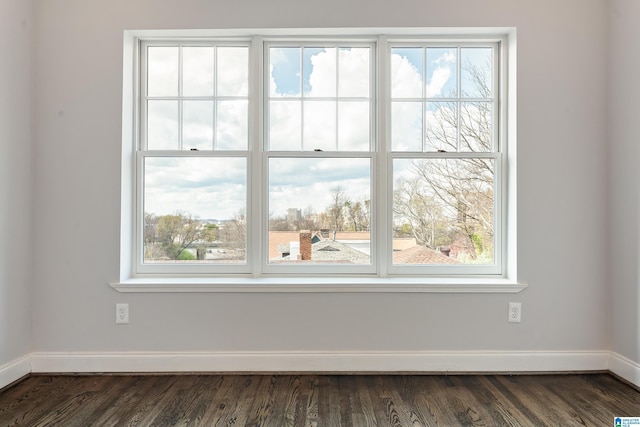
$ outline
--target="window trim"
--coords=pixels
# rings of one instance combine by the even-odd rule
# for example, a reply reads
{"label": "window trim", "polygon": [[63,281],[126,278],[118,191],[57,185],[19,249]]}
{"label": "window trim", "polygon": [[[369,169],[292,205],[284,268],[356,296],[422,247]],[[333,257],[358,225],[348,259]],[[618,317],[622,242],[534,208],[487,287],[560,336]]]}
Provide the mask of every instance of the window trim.
{"label": "window trim", "polygon": [[[119,291],[148,292],[255,292],[273,291],[280,292],[337,292],[519,292],[528,285],[517,282],[515,196],[515,28],[471,29],[386,28],[382,29],[334,29],[252,30],[124,31],[123,101],[123,127],[120,279],[110,285]],[[234,39],[251,37],[251,49],[261,48],[264,40],[284,40],[293,33],[314,40],[320,35],[345,37],[368,41],[371,34],[394,34],[393,42],[426,37],[433,39],[445,39],[449,42],[500,40],[504,45],[501,50],[499,106],[507,104],[506,108],[498,108],[505,117],[500,121],[498,133],[503,141],[506,153],[501,156],[501,164],[505,179],[500,183],[505,187],[502,192],[504,199],[502,216],[505,220],[501,258],[504,264],[501,274],[480,275],[412,277],[408,275],[390,277],[385,262],[379,262],[377,272],[372,275],[348,275],[344,274],[316,276],[296,275],[276,276],[262,271],[260,254],[266,249],[251,244],[247,251],[247,266],[254,272],[230,275],[176,274],[139,274],[132,260],[136,240],[134,210],[136,189],[131,184],[135,171],[135,156],[131,149],[136,147],[140,112],[137,108],[138,84],[132,75],[137,73],[137,59],[140,40],[160,40],[185,35],[194,39],[212,37]],[[263,144],[261,132],[255,138],[250,135],[263,127],[263,119],[259,113],[260,105],[250,104],[249,144]],[[262,205],[255,192],[250,192],[250,209],[259,211]],[[385,110],[388,95],[379,90],[377,108]],[[260,232],[263,226],[261,218],[248,226],[253,233]],[[388,131],[387,123],[376,123],[376,132],[380,135]],[[378,172],[388,170],[387,164],[381,169],[377,165],[387,162],[374,152]],[[249,187],[260,181],[260,177],[250,172],[247,183]],[[385,233],[378,233],[378,246],[383,245],[390,237]],[[387,36],[378,36],[378,52],[383,51]],[[262,85],[261,77],[253,73],[249,83]],[[260,157],[249,154],[248,161],[251,166],[261,161]],[[254,58],[263,56],[250,54],[250,68],[255,69]],[[376,225],[386,221],[385,215],[378,215]],[[384,60],[379,58],[378,67],[385,66]],[[373,175],[371,179],[379,179],[379,173]],[[257,93],[264,93],[260,86]],[[260,32],[260,37],[251,36]]]}

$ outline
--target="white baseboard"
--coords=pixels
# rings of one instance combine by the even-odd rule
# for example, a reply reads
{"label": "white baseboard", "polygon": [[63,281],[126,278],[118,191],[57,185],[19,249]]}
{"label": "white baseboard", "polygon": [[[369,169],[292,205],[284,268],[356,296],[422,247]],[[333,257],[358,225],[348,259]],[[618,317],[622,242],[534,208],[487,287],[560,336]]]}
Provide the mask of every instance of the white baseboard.
{"label": "white baseboard", "polygon": [[181,372],[308,372],[313,373],[334,372],[356,373],[360,372],[447,373],[525,373],[548,372],[599,371],[608,370],[640,388],[640,365],[616,353],[604,351],[546,352],[541,351],[525,352],[481,351],[439,352],[419,352],[110,352],[106,353],[90,352],[40,352],[32,353],[0,367],[0,389],[31,373],[116,373]]}
{"label": "white baseboard", "polygon": [[637,363],[617,353],[611,352],[610,355],[609,366],[609,370],[613,373],[635,385],[640,387],[640,364]]}
{"label": "white baseboard", "polygon": [[32,372],[31,367],[31,360],[30,355],[26,355],[4,365],[0,366],[0,389],[27,375]]}
{"label": "white baseboard", "polygon": [[90,372],[313,372],[404,372],[453,373],[476,372],[537,372],[600,371],[607,370],[609,365],[609,351],[561,352],[536,352],[462,351],[458,352],[179,352],[163,353],[157,352],[81,353],[54,353],[40,352],[31,354],[31,365],[33,373]]}

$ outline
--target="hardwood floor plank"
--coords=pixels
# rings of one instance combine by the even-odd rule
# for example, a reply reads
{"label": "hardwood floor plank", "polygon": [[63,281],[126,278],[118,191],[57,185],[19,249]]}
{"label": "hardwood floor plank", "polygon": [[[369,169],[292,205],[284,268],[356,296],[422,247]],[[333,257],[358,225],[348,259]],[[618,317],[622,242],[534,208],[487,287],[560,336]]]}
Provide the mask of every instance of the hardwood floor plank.
{"label": "hardwood floor plank", "polygon": [[592,426],[597,427],[611,425],[614,416],[640,416],[640,392],[608,374],[583,374],[579,375],[347,375],[60,375],[34,375],[0,392],[0,426],[164,426],[296,426],[334,427],[341,426],[425,426],[429,427],[482,426]]}
{"label": "hardwood floor plank", "polygon": [[313,427],[318,427],[319,423],[319,380],[317,376],[310,376],[309,379],[309,396],[307,402],[307,408],[306,415],[307,421],[306,426]]}
{"label": "hardwood floor plank", "polygon": [[236,377],[224,375],[222,384],[215,394],[214,403],[210,408],[209,412],[204,416],[201,425],[212,426],[222,426],[233,425],[237,419],[236,408],[242,391],[246,383],[246,377],[244,375]]}
{"label": "hardwood floor plank", "polygon": [[408,406],[413,418],[417,418],[413,425],[421,425],[427,427],[437,426],[437,422],[429,402],[425,396],[424,391],[435,378],[419,375],[414,376],[410,375],[396,377],[396,383],[401,396]]}
{"label": "hardwood floor plank", "polygon": [[375,426],[379,425],[377,421],[376,415],[374,410],[372,398],[368,386],[370,376],[358,376],[353,379],[357,386],[356,391],[360,408],[358,413],[354,414],[354,425],[358,425]]}

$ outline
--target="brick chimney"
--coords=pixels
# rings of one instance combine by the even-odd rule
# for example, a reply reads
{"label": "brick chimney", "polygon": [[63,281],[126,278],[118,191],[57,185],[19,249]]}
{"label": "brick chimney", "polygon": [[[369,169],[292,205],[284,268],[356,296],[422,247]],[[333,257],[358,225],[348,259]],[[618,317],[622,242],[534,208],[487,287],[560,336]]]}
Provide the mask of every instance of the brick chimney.
{"label": "brick chimney", "polygon": [[312,233],[308,230],[302,230],[299,235],[301,260],[311,260],[312,256]]}

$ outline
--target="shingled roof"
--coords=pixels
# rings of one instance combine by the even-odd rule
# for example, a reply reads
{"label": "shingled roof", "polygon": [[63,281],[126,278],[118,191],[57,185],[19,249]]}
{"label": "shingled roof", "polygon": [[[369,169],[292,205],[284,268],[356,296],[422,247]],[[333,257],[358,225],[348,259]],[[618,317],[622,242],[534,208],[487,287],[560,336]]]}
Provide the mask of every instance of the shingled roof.
{"label": "shingled roof", "polygon": [[423,265],[436,264],[459,264],[459,261],[434,250],[428,248],[424,246],[417,246],[419,245],[393,253],[393,260],[394,264],[419,264]]}
{"label": "shingled roof", "polygon": [[[370,257],[366,254],[340,242],[329,240],[323,240],[312,244],[312,257],[311,261],[315,263],[342,263],[365,264],[370,263]],[[293,261],[288,255],[284,257],[273,259],[269,262],[310,262],[308,261]]]}

